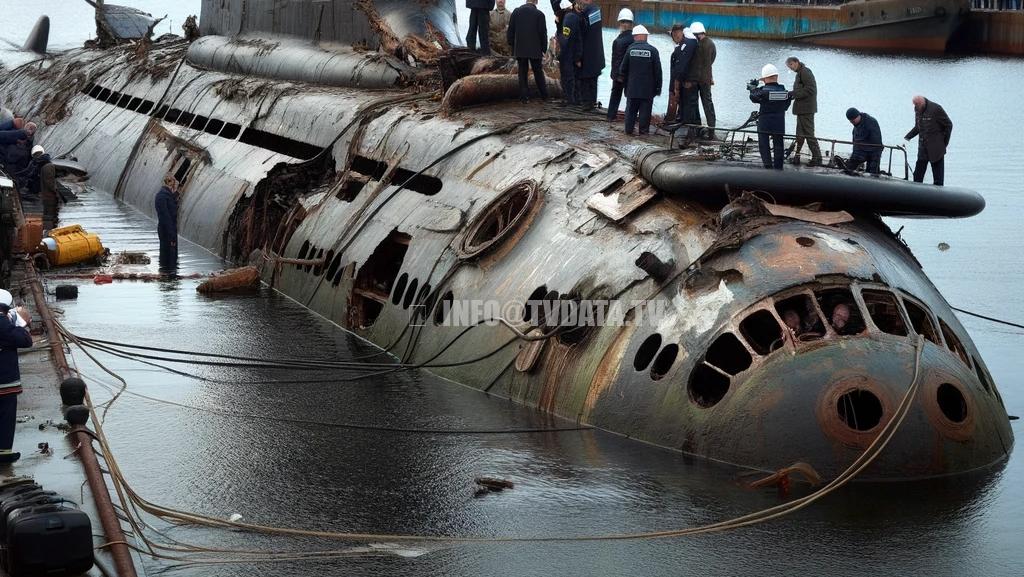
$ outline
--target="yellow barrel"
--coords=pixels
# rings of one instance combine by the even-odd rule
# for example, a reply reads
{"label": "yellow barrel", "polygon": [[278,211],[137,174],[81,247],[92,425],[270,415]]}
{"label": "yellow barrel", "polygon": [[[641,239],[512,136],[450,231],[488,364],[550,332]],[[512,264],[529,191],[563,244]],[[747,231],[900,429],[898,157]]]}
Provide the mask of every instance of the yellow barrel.
{"label": "yellow barrel", "polygon": [[100,258],[104,253],[104,249],[98,235],[84,231],[81,226],[77,224],[50,230],[50,239],[44,240],[47,250],[47,256],[51,266],[66,266]]}

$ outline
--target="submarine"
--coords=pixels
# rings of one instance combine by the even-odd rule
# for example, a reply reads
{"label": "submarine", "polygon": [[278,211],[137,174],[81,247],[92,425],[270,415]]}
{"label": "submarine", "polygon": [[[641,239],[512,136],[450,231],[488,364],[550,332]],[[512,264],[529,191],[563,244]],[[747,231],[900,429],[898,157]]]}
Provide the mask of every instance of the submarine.
{"label": "submarine", "polygon": [[[912,183],[897,177],[853,176],[825,168],[763,171],[746,138],[673,149],[656,139],[628,137],[601,117],[538,102],[521,106],[508,59],[478,56],[462,47],[453,0],[204,0],[198,25],[186,26],[186,35],[154,37],[144,14],[96,5],[104,35],[83,48],[38,57],[0,73],[0,103],[40,124],[36,139],[55,157],[73,157],[90,171],[90,183],[153,217],[155,196],[166,173],[179,180],[179,234],[232,262],[258,265],[265,282],[409,366],[564,418],[704,460],[770,473],[802,462],[826,479],[836,477],[863,454],[893,417],[911,385],[917,391],[896,435],[857,480],[911,481],[988,470],[1005,462],[1015,442],[1000,394],[975,344],[910,250],[881,217],[969,217],[985,207],[974,191]],[[617,322],[569,322],[592,317],[594,303],[625,303]]]}

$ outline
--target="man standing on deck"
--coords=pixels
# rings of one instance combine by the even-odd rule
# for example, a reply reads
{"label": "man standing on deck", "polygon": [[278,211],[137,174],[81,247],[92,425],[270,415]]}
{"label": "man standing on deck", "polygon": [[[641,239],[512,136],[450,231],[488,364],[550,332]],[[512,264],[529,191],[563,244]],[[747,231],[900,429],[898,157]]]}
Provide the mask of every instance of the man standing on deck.
{"label": "man standing on deck", "polygon": [[18,349],[28,348],[32,347],[32,339],[27,327],[32,319],[19,306],[16,310],[13,306],[13,296],[9,291],[0,289],[0,463],[12,463],[20,459],[20,453],[12,451],[16,426],[17,398],[22,391],[20,380],[19,358]]}
{"label": "man standing on deck", "polygon": [[750,100],[760,105],[758,120],[758,140],[760,153],[764,167],[768,169],[783,170],[784,158],[785,111],[790,107],[790,97],[784,86],[778,83],[778,70],[773,64],[766,64],[761,71],[761,79],[764,83],[763,87],[758,87],[756,81],[752,81],[748,86]]}
{"label": "man standing on deck", "polygon": [[[675,121],[690,124],[700,124],[701,120],[698,101],[699,91],[693,88],[688,89],[684,86],[698,48],[698,41],[690,28],[686,27],[681,30],[679,43],[672,55],[672,74],[675,79],[675,83],[669,86],[676,92],[678,111]],[[673,32],[673,40],[677,33]]]}
{"label": "man standing on deck", "polygon": [[173,175],[169,174],[164,177],[163,185],[155,197],[155,208],[158,224],[158,235],[160,243],[160,271],[165,272],[172,272],[176,269],[178,258],[177,234],[178,203],[177,194],[178,182]]}
{"label": "man standing on deck", "polygon": [[496,0],[496,7],[491,13],[489,19],[489,39],[492,50],[502,55],[511,55],[511,49],[506,40],[506,33],[511,17],[511,12],[506,9],[506,0]]}
{"label": "man standing on deck", "polygon": [[577,91],[577,78],[578,66],[582,59],[583,48],[582,41],[582,33],[579,13],[575,11],[571,0],[562,0],[560,5],[565,11],[557,37],[559,49],[560,79],[563,95],[562,106],[579,105]]}
{"label": "man standing on deck", "polygon": [[822,166],[822,158],[819,144],[815,136],[814,117],[817,110],[817,89],[815,76],[811,70],[795,56],[791,56],[786,60],[787,67],[797,74],[790,94],[793,100],[792,112],[796,117],[796,137],[794,148],[793,164],[800,164],[800,154],[805,139],[812,156],[808,166]]}
{"label": "man standing on deck", "polygon": [[934,184],[941,187],[944,183],[944,158],[951,136],[953,124],[941,105],[928,100],[922,96],[918,95],[913,97],[912,101],[915,111],[915,126],[904,138],[908,141],[918,135],[919,140],[918,155],[914,171],[914,182],[922,183],[929,163],[931,163]]}
{"label": "man standing on deck", "polygon": [[624,88],[624,79],[620,73],[621,64],[628,48],[634,42],[633,35],[633,14],[630,9],[625,8],[620,11],[618,18],[620,33],[613,42],[612,46],[611,69],[612,88],[609,100],[607,120],[612,123],[616,120]]}
{"label": "man standing on deck", "polygon": [[479,53],[483,55],[491,55],[489,43],[489,19],[490,11],[494,9],[495,5],[495,0],[466,0],[466,7],[470,9],[469,27],[466,42],[468,48],[475,51],[477,48],[477,38],[479,38],[480,47]]}
{"label": "man standing on deck", "polygon": [[547,100],[546,80],[542,62],[543,55],[547,52],[547,37],[545,16],[536,6],[538,0],[528,0],[523,4],[514,10],[507,31],[507,40],[518,63],[520,98],[525,105],[529,100],[528,80],[530,68],[532,68],[536,84],[542,100]]}
{"label": "man standing on deck", "polygon": [[593,0],[580,0],[583,8],[581,12],[581,23],[583,43],[583,56],[577,71],[579,98],[583,111],[592,111],[597,105],[597,89],[598,79],[605,66],[605,57],[602,33],[602,17],[600,9],[594,5]]}
{"label": "man standing on deck", "polygon": [[712,130],[705,136],[709,139],[715,139],[716,117],[711,88],[714,84],[713,73],[713,67],[717,54],[713,40],[707,34],[704,25],[700,22],[694,22],[690,27],[691,31],[698,40],[698,46],[696,54],[690,64],[690,69],[684,83],[684,89],[695,88],[698,92],[705,116],[706,125]]}
{"label": "man standing on deck", "polygon": [[853,152],[849,159],[846,167],[849,172],[857,169],[861,163],[866,163],[866,172],[876,175],[880,173],[880,162],[883,148],[881,131],[878,122],[873,117],[854,108],[848,108],[846,116],[853,126],[852,140],[854,143]]}
{"label": "man standing on deck", "polygon": [[42,219],[42,227],[44,235],[56,227],[59,199],[55,174],[55,168],[51,161],[50,155],[46,154],[43,146],[35,145],[32,150],[32,163],[29,193],[33,195],[38,195],[41,201],[43,210]]}
{"label": "man standing on deck", "polygon": [[635,124],[639,116],[639,134],[644,135],[649,134],[650,123],[654,98],[660,95],[662,86],[662,70],[660,56],[656,48],[647,43],[649,32],[642,24],[632,29],[634,42],[629,48],[621,64],[620,74],[625,80],[627,103],[625,118],[625,132],[629,135],[633,134]]}

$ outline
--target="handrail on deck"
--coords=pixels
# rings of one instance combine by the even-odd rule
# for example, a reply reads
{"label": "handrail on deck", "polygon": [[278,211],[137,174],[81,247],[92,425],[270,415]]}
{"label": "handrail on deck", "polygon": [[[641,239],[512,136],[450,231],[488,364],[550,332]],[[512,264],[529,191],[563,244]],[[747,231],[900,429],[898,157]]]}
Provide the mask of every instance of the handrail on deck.
{"label": "handrail on deck", "polygon": [[[902,145],[869,144],[815,136],[813,139],[830,144],[829,157],[835,157],[836,145],[854,145],[868,147],[875,147],[883,149],[883,153],[888,149],[888,175],[892,175],[893,154],[898,151],[903,154],[904,180],[910,180],[910,167],[906,147]],[[682,128],[693,129],[700,131],[706,130],[716,132],[725,132],[730,134],[729,138],[723,142],[727,141],[730,146],[736,146],[736,138],[738,134],[767,135],[778,135],[778,133],[763,132],[755,129],[749,129],[744,127],[732,128],[709,127],[704,125],[688,124],[672,125],[674,128],[668,131],[671,135],[669,148],[673,148],[676,132]],[[781,135],[785,142],[795,141],[799,135],[785,133]],[[806,140],[810,139],[805,136],[800,136]],[[830,167],[823,165],[823,169]]]}

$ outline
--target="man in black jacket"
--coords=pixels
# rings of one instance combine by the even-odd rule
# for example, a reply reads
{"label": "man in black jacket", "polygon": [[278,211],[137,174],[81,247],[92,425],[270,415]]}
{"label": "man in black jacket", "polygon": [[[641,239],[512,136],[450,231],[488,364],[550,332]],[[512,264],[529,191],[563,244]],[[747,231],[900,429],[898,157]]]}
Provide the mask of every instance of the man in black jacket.
{"label": "man in black jacket", "polygon": [[32,339],[27,327],[31,321],[26,312],[19,308],[15,309],[13,305],[13,297],[9,291],[0,289],[0,463],[11,463],[20,459],[20,453],[12,451],[16,426],[17,398],[22,391],[20,376],[18,349],[28,348],[32,347]]}
{"label": "man in black jacket", "polygon": [[756,81],[751,82],[748,86],[750,100],[760,105],[758,120],[758,140],[760,153],[764,167],[768,169],[782,170],[784,163],[784,153],[785,113],[791,104],[791,98],[785,87],[778,83],[778,70],[773,64],[766,64],[761,71],[761,79],[764,83],[763,87],[758,87]]}
{"label": "man in black jacket", "polygon": [[155,208],[158,224],[158,234],[160,245],[160,268],[162,272],[172,272],[177,268],[178,252],[177,242],[178,238],[177,226],[178,212],[178,201],[176,192],[179,183],[173,175],[169,174],[164,177],[163,186],[155,196]]}
{"label": "man in black jacket", "polygon": [[578,96],[584,111],[593,110],[597,104],[597,89],[598,79],[605,66],[605,57],[602,27],[602,17],[600,9],[594,5],[593,0],[580,0],[583,8],[581,12],[581,24],[583,32],[583,56],[577,72],[579,92]]}
{"label": "man in black jacket", "polygon": [[634,42],[632,33],[633,25],[633,12],[626,7],[619,11],[618,19],[620,34],[612,43],[611,71],[612,87],[609,101],[607,118],[610,123],[616,120],[624,87],[624,79],[620,74],[621,63],[629,46]]}
{"label": "man in black jacket", "polygon": [[[688,75],[695,55],[698,48],[698,42],[696,37],[689,28],[681,28],[678,32],[675,25],[672,31],[672,37],[677,45],[672,54],[671,61],[671,73],[670,90],[674,93],[677,106],[677,113],[674,120],[678,122],[684,122],[688,124],[701,124],[701,119],[699,109],[699,90],[687,89],[684,84],[685,79]],[[670,122],[674,119],[666,117],[666,121]]]}
{"label": "man in black jacket", "polygon": [[866,169],[868,173],[876,175],[880,173],[880,162],[883,149],[882,142],[882,137],[879,125],[876,119],[866,113],[862,113],[855,108],[849,108],[845,114],[853,126],[852,140],[854,143],[853,150],[846,167],[849,171],[856,170],[861,163],[866,163]]}
{"label": "man in black jacket", "polygon": [[508,42],[518,63],[519,84],[521,101],[526,104],[529,99],[528,81],[529,69],[532,67],[536,84],[542,99],[547,100],[546,80],[541,59],[547,50],[547,37],[545,16],[536,6],[538,0],[527,0],[524,4],[515,9],[512,14],[507,31]]}
{"label": "man in black jacket", "polygon": [[573,2],[569,0],[561,0],[560,6],[564,7],[565,12],[561,19],[561,26],[557,35],[559,52],[558,57],[560,68],[560,80],[563,93],[563,106],[578,105],[577,80],[578,64],[582,58],[582,30],[580,22],[580,15],[573,8]]}
{"label": "man in black jacket", "polygon": [[953,123],[940,105],[918,95],[912,99],[915,111],[915,126],[904,138],[908,141],[918,135],[919,140],[918,155],[913,175],[915,182],[922,182],[929,163],[931,163],[934,184],[941,187],[944,183],[944,159],[953,127]]}
{"label": "man in black jacket", "polygon": [[489,37],[490,21],[489,23],[490,12],[495,6],[495,0],[466,0],[466,7],[470,9],[470,14],[468,34],[466,39],[467,47],[471,50],[476,50],[477,44],[477,38],[479,38],[480,48],[479,53],[485,55],[490,55]]}
{"label": "man in black jacket", "polygon": [[634,28],[633,33],[634,42],[629,48],[621,64],[620,73],[625,80],[627,101],[625,121],[625,133],[632,136],[638,116],[640,125],[639,132],[643,136],[649,133],[653,101],[662,91],[662,70],[660,56],[656,48],[647,42],[649,33],[645,26],[639,25]]}

